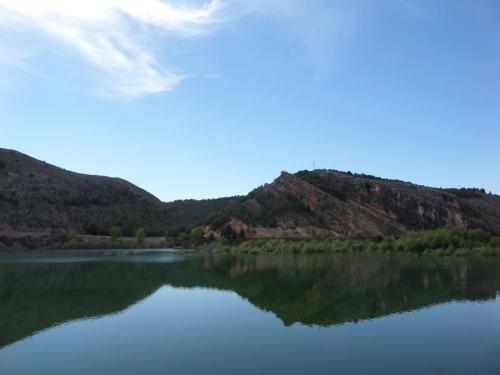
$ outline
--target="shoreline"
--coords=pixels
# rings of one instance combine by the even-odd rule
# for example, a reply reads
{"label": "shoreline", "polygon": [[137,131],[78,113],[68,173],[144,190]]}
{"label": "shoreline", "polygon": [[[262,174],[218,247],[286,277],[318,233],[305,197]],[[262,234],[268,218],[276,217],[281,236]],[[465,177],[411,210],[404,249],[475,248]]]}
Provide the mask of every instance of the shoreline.
{"label": "shoreline", "polygon": [[[446,256],[457,256],[480,255],[496,256],[500,255],[500,235],[496,235],[481,229],[469,229],[439,228],[439,229],[408,232],[398,237],[390,237],[374,239],[362,238],[343,238],[317,237],[305,239],[248,239],[237,241],[232,241],[224,237],[220,237],[212,241],[205,239],[196,242],[188,240],[180,245],[176,238],[155,237],[146,237],[140,241],[133,237],[122,237],[114,240],[111,236],[71,235],[59,233],[19,233],[10,236],[0,233],[0,251],[33,250],[101,250],[152,250],[169,249],[181,252],[200,253],[209,252],[215,254],[298,254],[358,252],[403,252],[427,255],[432,254]],[[6,242],[12,245],[5,246]]]}

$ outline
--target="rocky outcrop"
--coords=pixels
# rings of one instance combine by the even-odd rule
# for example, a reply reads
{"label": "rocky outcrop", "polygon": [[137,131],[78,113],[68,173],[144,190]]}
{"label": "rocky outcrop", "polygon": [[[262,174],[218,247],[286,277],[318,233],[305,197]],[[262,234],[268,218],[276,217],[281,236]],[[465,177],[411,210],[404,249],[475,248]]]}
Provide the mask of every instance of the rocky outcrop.
{"label": "rocky outcrop", "polygon": [[355,175],[329,170],[318,170],[318,171],[298,173],[299,178],[314,183],[329,194],[340,197],[349,204],[357,204],[370,210],[384,217],[397,222],[407,229],[430,229],[445,226],[464,228],[482,228],[494,232],[500,232],[500,199],[499,195],[487,194],[481,189],[463,189],[467,191],[474,191],[474,195],[466,196],[460,196],[460,190],[454,189],[442,189],[423,186],[401,181],[382,179],[371,176],[361,175]]}
{"label": "rocky outcrop", "polygon": [[335,234],[341,236],[362,236],[371,237],[402,233],[406,229],[401,224],[369,208],[364,206],[355,200],[345,201],[336,196],[331,194],[316,187],[310,183],[286,172],[282,172],[281,176],[274,181],[275,188],[280,192],[291,195],[300,201],[329,229]]}
{"label": "rocky outcrop", "polygon": [[[274,233],[279,233],[275,228],[294,232],[299,228],[316,228],[308,233],[327,230],[331,235],[342,237],[375,237],[401,234],[409,230],[422,229],[431,229],[446,226],[460,228],[483,228],[491,232],[500,233],[500,197],[477,189],[444,189],[427,187],[396,180],[389,180],[366,175],[358,175],[331,170],[317,170],[313,171],[302,171],[295,174],[284,172],[272,183],[257,189],[239,203],[237,210],[226,210],[227,223],[231,223],[236,218],[249,225],[249,234],[255,233],[254,237],[260,237],[258,228],[263,233],[262,227],[272,227]],[[262,221],[263,213],[272,211],[275,218]],[[256,214],[251,215],[245,214],[249,212]]]}

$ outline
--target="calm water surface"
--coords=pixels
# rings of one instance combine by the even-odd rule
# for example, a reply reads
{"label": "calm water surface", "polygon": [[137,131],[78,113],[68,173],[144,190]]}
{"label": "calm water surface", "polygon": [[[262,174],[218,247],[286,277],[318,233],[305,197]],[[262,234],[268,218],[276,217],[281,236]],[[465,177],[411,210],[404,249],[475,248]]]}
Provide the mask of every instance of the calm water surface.
{"label": "calm water surface", "polygon": [[97,252],[0,253],[0,374],[51,374],[424,374],[500,374],[500,262],[495,259],[448,259],[359,253],[331,255],[234,257],[228,256],[178,256],[169,252],[150,253],[134,257],[106,257]]}

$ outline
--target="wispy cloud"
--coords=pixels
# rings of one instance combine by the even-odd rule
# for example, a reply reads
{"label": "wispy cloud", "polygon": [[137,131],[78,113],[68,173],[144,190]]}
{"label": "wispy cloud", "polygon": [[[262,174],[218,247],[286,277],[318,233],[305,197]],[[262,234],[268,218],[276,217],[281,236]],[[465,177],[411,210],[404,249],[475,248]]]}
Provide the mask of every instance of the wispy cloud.
{"label": "wispy cloud", "polygon": [[[78,1],[56,0],[0,0],[0,28],[16,31],[30,29],[41,31],[73,48],[91,64],[106,72],[111,82],[110,90],[114,94],[132,97],[147,93],[154,93],[170,90],[185,77],[167,69],[157,60],[148,45],[148,38],[153,32],[182,38],[199,36],[209,32],[216,21],[216,16],[222,5],[219,0],[212,0],[199,5],[174,5],[158,0],[94,0]],[[23,54],[17,49],[2,58],[18,61]]]}
{"label": "wispy cloud", "polygon": [[[107,92],[112,95],[134,97],[149,93],[156,93],[170,90],[183,80],[186,76],[169,67],[163,54],[155,53],[157,41],[169,38],[197,38],[213,32],[223,25],[250,15],[270,18],[282,23],[297,38],[302,41],[318,65],[325,64],[326,50],[332,50],[332,40],[350,32],[353,24],[352,6],[340,7],[347,3],[334,0],[103,0],[70,1],[65,0],[0,0],[0,32],[15,32],[37,31],[77,51],[88,63],[102,71],[107,82]],[[17,64],[27,54],[18,49],[10,49],[11,53],[3,56],[4,64],[8,64],[9,54]],[[352,0],[347,4],[352,4],[358,0]]]}

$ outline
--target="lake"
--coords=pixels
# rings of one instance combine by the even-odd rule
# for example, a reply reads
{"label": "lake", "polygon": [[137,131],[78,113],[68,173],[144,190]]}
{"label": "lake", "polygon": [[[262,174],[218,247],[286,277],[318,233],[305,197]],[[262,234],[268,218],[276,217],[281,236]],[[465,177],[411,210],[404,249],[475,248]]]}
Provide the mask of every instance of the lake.
{"label": "lake", "polygon": [[281,256],[182,256],[166,251],[146,253],[139,256],[103,256],[102,252],[65,251],[0,253],[0,374],[42,374],[320,374],[500,374],[500,261],[494,258],[460,259],[391,254],[366,253]]}

